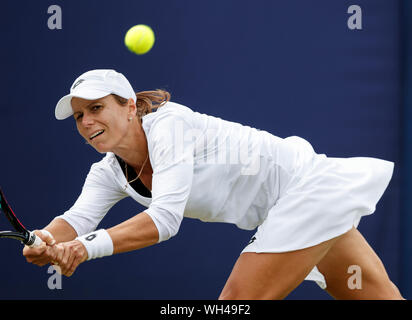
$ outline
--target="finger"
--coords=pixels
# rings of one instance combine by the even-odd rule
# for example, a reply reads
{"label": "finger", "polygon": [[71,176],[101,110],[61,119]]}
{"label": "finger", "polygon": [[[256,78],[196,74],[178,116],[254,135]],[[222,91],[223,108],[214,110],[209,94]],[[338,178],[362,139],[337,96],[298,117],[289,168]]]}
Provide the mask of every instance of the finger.
{"label": "finger", "polygon": [[42,254],[34,256],[30,256],[26,257],[26,261],[39,266],[43,266],[49,263],[50,261],[49,255],[45,252],[48,250],[45,250]]}
{"label": "finger", "polygon": [[51,262],[52,261],[50,257],[50,256],[45,253],[44,254],[37,256],[32,256],[26,257],[26,261],[33,264],[40,266],[43,266]]}
{"label": "finger", "polygon": [[68,265],[71,261],[71,248],[66,245],[61,244],[60,246],[61,248],[60,253],[57,258],[56,261],[60,268],[63,275],[66,275],[68,269]]}
{"label": "finger", "polygon": [[53,247],[55,251],[55,256],[53,257],[53,261],[57,262],[59,265],[63,262],[62,261],[64,254],[65,249],[63,245],[62,244],[58,244]]}
{"label": "finger", "polygon": [[26,245],[23,249],[23,255],[26,259],[27,262],[31,263],[35,263],[43,258],[42,256],[46,250],[46,246],[45,244],[43,245],[35,248],[31,248],[27,246]]}
{"label": "finger", "polygon": [[67,276],[71,276],[73,274],[77,267],[81,262],[81,257],[80,253],[77,248],[74,248],[71,261],[70,262],[68,265],[68,271],[69,275]]}
{"label": "finger", "polygon": [[47,256],[49,264],[57,260],[58,254],[59,254],[59,250],[61,250],[61,248],[56,246],[47,246],[47,249],[45,255]]}
{"label": "finger", "polygon": [[52,235],[48,230],[43,229],[41,230],[35,230],[34,233],[43,240],[46,244],[51,246],[55,244],[56,242],[53,236]]}
{"label": "finger", "polygon": [[35,264],[39,266],[43,266],[50,263],[55,260],[56,260],[57,253],[57,249],[53,246],[48,246],[44,243],[43,242],[43,247],[40,249],[44,250],[41,255],[31,256],[28,257],[31,263]]}
{"label": "finger", "polygon": [[49,247],[50,253],[50,263],[56,271],[60,274],[62,274],[62,270],[59,262],[64,254],[64,248],[60,245],[55,245],[57,246]]}
{"label": "finger", "polygon": [[68,266],[66,265],[68,264],[71,257],[71,248],[66,246],[65,246],[64,250],[65,248],[64,254],[61,260],[61,261],[64,266]]}
{"label": "finger", "polygon": [[76,258],[74,257],[72,257],[69,262],[65,267],[64,273],[63,274],[68,277],[70,277],[73,273],[76,268],[75,262]]}
{"label": "finger", "polygon": [[71,264],[72,256],[70,250],[70,248],[65,248],[65,253],[62,260],[62,263],[59,263],[59,265],[62,269],[62,273],[63,275],[67,275],[67,271],[69,270]]}
{"label": "finger", "polygon": [[72,276],[75,271],[79,265],[80,263],[80,258],[75,258],[72,264],[68,270],[67,269],[67,273],[66,276],[68,277]]}
{"label": "finger", "polygon": [[48,264],[49,264],[50,261],[46,259],[39,259],[41,260],[36,260],[32,262],[31,263],[40,267],[42,267]]}
{"label": "finger", "polygon": [[23,255],[26,256],[37,256],[43,254],[46,249],[46,245],[42,245],[44,246],[33,247],[25,246],[23,248]]}
{"label": "finger", "polygon": [[82,252],[75,248],[73,253],[73,257],[72,261],[70,265],[68,265],[67,274],[68,277],[70,277],[75,271],[79,265],[82,261],[83,260],[83,256]]}

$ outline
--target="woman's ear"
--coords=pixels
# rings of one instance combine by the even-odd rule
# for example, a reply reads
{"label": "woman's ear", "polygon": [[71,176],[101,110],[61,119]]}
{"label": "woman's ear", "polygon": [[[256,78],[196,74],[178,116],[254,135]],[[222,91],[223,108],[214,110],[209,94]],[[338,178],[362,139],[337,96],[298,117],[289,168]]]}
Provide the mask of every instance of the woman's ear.
{"label": "woman's ear", "polygon": [[133,99],[131,98],[129,98],[128,103],[128,113],[130,118],[130,116],[132,117],[136,116],[137,112],[137,107]]}

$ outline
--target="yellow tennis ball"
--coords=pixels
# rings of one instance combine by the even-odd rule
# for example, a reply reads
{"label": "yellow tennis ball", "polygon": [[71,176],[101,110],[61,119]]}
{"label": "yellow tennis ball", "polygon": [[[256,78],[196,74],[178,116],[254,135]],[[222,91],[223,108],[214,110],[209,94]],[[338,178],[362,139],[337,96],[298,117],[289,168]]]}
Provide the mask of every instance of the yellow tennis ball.
{"label": "yellow tennis ball", "polygon": [[155,36],[153,30],[147,25],[140,24],[135,26],[134,26],[127,31],[124,41],[127,48],[131,51],[139,55],[145,54],[153,47],[155,40]]}

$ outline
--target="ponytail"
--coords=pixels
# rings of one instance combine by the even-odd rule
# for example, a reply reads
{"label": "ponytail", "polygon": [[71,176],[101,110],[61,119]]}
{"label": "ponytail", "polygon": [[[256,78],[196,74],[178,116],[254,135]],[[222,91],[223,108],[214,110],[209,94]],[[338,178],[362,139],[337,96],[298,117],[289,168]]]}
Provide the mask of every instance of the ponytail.
{"label": "ponytail", "polygon": [[[169,92],[159,89],[155,89],[157,90],[137,92],[136,94],[136,98],[137,116],[141,117],[152,112],[153,110],[162,106],[170,100],[171,96]],[[128,100],[117,95],[113,94],[114,98],[116,99],[118,103],[122,105],[126,105]]]}

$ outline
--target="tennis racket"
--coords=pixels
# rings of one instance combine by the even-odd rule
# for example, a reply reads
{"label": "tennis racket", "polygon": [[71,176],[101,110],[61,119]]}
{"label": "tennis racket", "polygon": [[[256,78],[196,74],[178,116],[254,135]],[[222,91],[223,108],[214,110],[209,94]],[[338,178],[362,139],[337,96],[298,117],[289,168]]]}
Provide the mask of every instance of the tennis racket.
{"label": "tennis racket", "polygon": [[35,247],[39,246],[43,241],[32,232],[28,231],[18,219],[9,205],[5,197],[3,192],[0,187],[0,211],[4,214],[11,224],[15,231],[0,231],[0,238],[9,238],[13,239],[18,240],[24,244],[31,247]]}

